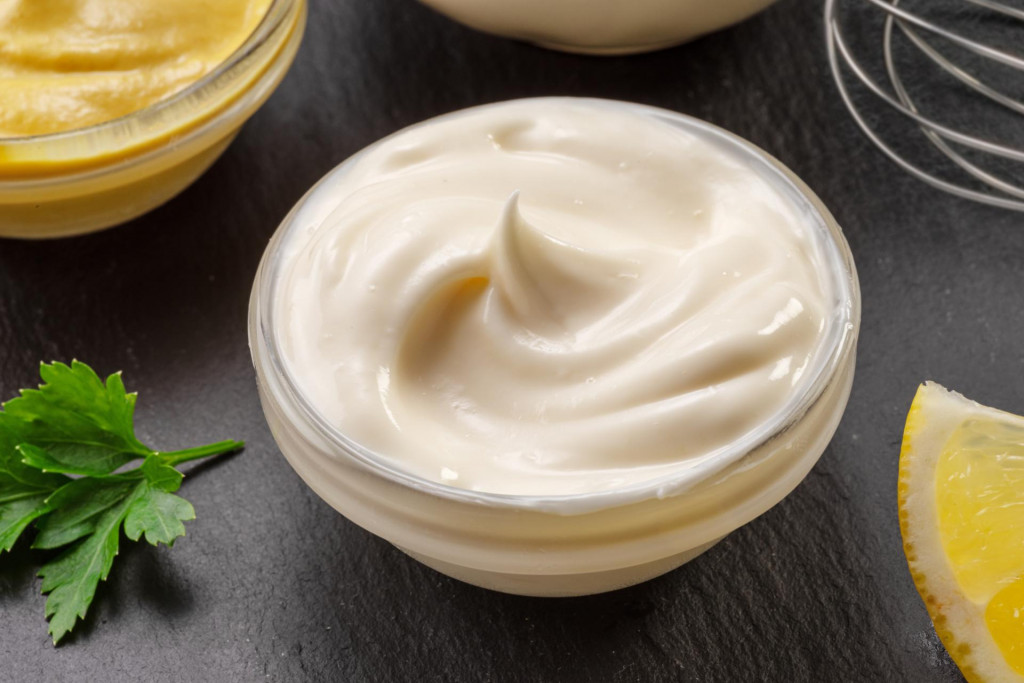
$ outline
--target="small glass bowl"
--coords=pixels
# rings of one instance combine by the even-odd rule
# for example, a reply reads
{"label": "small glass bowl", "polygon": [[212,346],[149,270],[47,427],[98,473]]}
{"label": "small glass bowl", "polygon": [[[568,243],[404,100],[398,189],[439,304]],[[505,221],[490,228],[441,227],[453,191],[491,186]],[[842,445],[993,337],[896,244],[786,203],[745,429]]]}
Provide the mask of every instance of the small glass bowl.
{"label": "small glass bowl", "polygon": [[[597,593],[628,586],[662,574],[699,555],[731,531],[757,517],[785,497],[807,474],[830,441],[846,406],[854,374],[855,350],[860,318],[860,292],[853,260],[840,227],[809,188],[782,164],[748,142],[710,124],[677,113],[631,103],[541,97],[626,108],[695,134],[748,165],[790,202],[811,233],[834,294],[823,337],[805,376],[810,378],[783,408],[753,431],[742,436],[701,467],[620,490],[561,496],[520,496],[475,492],[423,479],[347,437],[317,411],[283,360],[275,324],[275,300],[284,254],[329,212],[328,202],[318,201],[353,167],[361,152],[334,169],[307,193],[285,219],[268,246],[255,279],[249,311],[249,339],[263,408],[275,440],[294,469],[317,494],[349,519],[436,570],[469,583],[504,592],[540,596],[564,596]],[[412,127],[430,125],[436,118]],[[463,111],[440,118],[459,117]]]}
{"label": "small glass bowl", "polygon": [[777,0],[635,0],[594,3],[584,0],[419,0],[424,4],[472,28],[488,33],[531,42],[550,49],[573,53],[597,55],[617,55],[647,52],[674,46],[747,19]]}
{"label": "small glass bowl", "polygon": [[297,51],[305,26],[306,0],[275,0],[251,36],[220,66],[182,91],[138,111],[113,120],[75,130],[35,136],[0,138],[0,237],[47,238],[87,233],[123,223],[160,205],[187,187],[220,156],[245,122],[272,93],[286,73]]}

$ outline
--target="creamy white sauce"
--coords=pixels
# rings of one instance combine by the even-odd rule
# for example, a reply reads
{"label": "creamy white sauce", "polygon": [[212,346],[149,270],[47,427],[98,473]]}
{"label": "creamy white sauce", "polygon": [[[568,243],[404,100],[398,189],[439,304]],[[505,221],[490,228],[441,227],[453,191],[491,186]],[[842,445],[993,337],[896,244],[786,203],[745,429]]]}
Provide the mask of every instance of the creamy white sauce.
{"label": "creamy white sauce", "polygon": [[479,491],[529,495],[564,495],[614,489],[669,475],[700,464],[781,412],[807,382],[804,372],[821,345],[831,293],[811,230],[790,204],[755,171],[727,151],[638,110],[592,102],[533,100],[487,107],[406,130],[361,154],[347,172],[329,177],[311,196],[310,224],[285,243],[274,303],[276,332],[287,368],[316,409],[344,434],[407,471],[437,482]]}
{"label": "creamy white sauce", "polygon": [[741,21],[771,4],[775,0],[421,0],[426,4],[474,28],[491,33],[526,40],[569,51],[604,53],[625,53],[657,49],[682,42]]}

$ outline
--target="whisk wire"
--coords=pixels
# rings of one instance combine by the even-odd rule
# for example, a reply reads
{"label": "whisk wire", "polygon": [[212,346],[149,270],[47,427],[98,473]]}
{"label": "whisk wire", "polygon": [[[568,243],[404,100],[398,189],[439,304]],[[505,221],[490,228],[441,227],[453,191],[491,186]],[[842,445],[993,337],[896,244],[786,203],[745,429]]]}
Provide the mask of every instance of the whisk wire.
{"label": "whisk wire", "polygon": [[[1013,68],[1024,71],[1024,58],[971,39],[918,16],[899,7],[897,0],[890,3],[883,0],[866,0],[870,3],[886,12],[891,16],[895,16],[909,23],[936,34],[954,43],[979,55],[1004,64]],[[990,5],[998,6],[1001,12],[1010,16],[1016,16],[1017,10],[991,1]],[[966,0],[973,4],[988,7],[977,0]]]}
{"label": "whisk wire", "polygon": [[[1016,100],[989,86],[973,75],[957,66],[950,61],[915,31],[900,20],[895,21],[905,36],[919,49],[923,52],[942,69],[968,87],[989,99],[1011,110],[1024,114],[1024,103]],[[886,43],[891,42],[887,29]]]}
{"label": "whisk wire", "polygon": [[[1024,199],[1024,190],[1003,180],[972,163],[949,146],[941,136],[923,124],[920,129],[938,150],[963,170],[981,182],[1012,196]],[[905,87],[896,67],[892,47],[892,28],[894,23],[922,50],[927,52],[932,49],[922,38],[919,44],[917,34],[900,20],[889,16],[885,25],[884,56],[887,72],[897,96],[906,107],[916,113],[920,113],[918,108]],[[935,58],[946,61],[938,52],[930,52]],[[976,81],[978,88],[988,88],[983,84]],[[970,75],[963,72],[965,77],[973,79]],[[1005,97],[1000,93],[994,91],[1000,97]],[[1020,109],[1024,113],[1024,106]],[[950,64],[953,69],[957,68]]]}
{"label": "whisk wire", "polygon": [[1014,8],[993,0],[964,0],[967,2],[992,11],[1024,21],[1024,9],[1020,9]]}
{"label": "whisk wire", "polygon": [[[1019,70],[1024,70],[1024,59],[973,40],[930,22],[898,6],[899,1],[865,0],[887,12],[883,33],[883,51],[885,66],[895,97],[878,84],[857,60],[844,38],[838,11],[838,0],[825,0],[826,43],[831,71],[845,105],[862,131],[883,153],[907,172],[932,186],[956,196],[1003,208],[1024,212],[1024,188],[999,178],[968,160],[947,143],[952,142],[977,151],[1024,163],[1024,151],[950,128],[921,114],[899,75],[892,48],[894,24],[930,60],[959,81],[985,97],[1017,113],[1024,113],[1024,105],[992,87],[950,61],[918,33],[920,29],[944,38],[983,57]],[[976,180],[1009,197],[980,191],[944,180],[910,162],[883,140],[861,114],[848,89],[842,67],[846,67],[861,83],[886,104],[915,122],[927,138],[939,151]],[[970,3],[1024,21],[1024,11],[1013,9],[993,0],[964,0]]]}

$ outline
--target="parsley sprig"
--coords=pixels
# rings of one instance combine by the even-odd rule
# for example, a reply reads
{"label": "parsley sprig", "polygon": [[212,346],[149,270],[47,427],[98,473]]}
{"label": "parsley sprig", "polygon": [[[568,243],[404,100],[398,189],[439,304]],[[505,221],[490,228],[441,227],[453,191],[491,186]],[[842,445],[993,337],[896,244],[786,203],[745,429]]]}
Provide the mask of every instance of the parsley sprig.
{"label": "parsley sprig", "polygon": [[71,546],[40,569],[43,593],[48,595],[45,612],[54,644],[60,641],[88,611],[99,581],[106,579],[118,552],[122,527],[129,540],[169,545],[186,531],[182,522],[196,518],[192,504],[175,494],[184,477],[175,467],[185,462],[235,451],[245,444],[231,440],[179,451],[158,452],[142,444],[134,434],[133,422],[136,394],[126,392],[119,372],[103,381],[88,365],[74,360],[70,366],[62,363],[41,364],[40,373],[44,382],[39,388],[22,390],[19,396],[3,404],[0,414],[0,555],[11,548],[31,524],[37,531],[32,547],[46,550]]}

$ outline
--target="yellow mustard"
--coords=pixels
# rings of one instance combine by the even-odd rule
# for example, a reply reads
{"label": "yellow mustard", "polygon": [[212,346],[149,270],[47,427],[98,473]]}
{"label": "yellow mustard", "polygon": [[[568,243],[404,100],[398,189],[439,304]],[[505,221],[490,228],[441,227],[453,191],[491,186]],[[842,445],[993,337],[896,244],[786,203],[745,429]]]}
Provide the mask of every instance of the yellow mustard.
{"label": "yellow mustard", "polygon": [[253,33],[272,0],[0,0],[0,138],[54,133],[93,125],[132,113],[184,89],[217,67]]}

